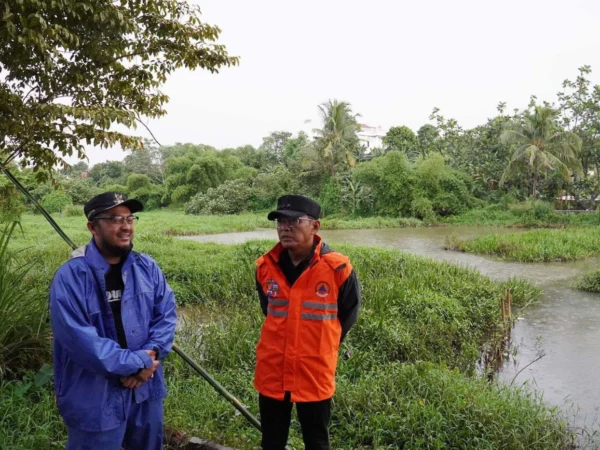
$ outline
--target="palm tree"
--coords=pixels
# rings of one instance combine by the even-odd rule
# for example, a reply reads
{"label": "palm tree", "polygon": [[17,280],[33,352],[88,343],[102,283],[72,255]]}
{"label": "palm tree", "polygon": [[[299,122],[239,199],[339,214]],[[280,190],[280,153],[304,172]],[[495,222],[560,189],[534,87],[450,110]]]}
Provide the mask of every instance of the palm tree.
{"label": "palm tree", "polygon": [[330,175],[334,177],[336,164],[343,162],[353,168],[356,164],[355,151],[358,147],[358,139],[356,134],[360,127],[357,122],[358,113],[353,115],[350,104],[335,100],[325,103],[319,105],[319,111],[323,125],[322,128],[312,130],[316,134],[315,143],[321,159],[325,164]]}
{"label": "palm tree", "polygon": [[507,144],[514,144],[518,146],[512,155],[508,165],[500,181],[501,186],[508,176],[527,166],[532,182],[532,195],[535,199],[540,175],[549,170],[558,170],[565,180],[569,182],[572,172],[581,173],[581,163],[578,157],[581,149],[581,140],[576,134],[561,130],[557,125],[556,120],[558,112],[551,108],[544,106],[535,106],[534,112],[525,112],[523,124],[517,124],[504,130],[500,137],[501,142]]}

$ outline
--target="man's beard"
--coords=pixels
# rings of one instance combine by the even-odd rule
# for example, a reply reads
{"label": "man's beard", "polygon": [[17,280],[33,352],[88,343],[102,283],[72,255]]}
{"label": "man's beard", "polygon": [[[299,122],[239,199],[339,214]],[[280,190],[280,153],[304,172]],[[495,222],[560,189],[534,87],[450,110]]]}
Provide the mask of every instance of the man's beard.
{"label": "man's beard", "polygon": [[131,251],[133,246],[133,241],[127,247],[123,247],[115,245],[110,243],[105,240],[101,240],[101,249],[105,257],[117,257],[122,258],[128,255]]}

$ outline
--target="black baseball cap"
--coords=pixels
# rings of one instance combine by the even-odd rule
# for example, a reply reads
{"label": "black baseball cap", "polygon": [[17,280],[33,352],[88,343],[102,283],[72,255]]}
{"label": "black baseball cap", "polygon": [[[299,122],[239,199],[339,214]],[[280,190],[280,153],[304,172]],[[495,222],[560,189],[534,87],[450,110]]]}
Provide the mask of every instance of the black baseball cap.
{"label": "black baseball cap", "polygon": [[275,220],[281,218],[298,218],[306,215],[314,219],[320,219],[321,207],[317,202],[309,198],[298,195],[287,195],[279,198],[276,211],[271,211],[268,215],[268,220]]}
{"label": "black baseball cap", "polygon": [[134,199],[128,199],[126,195],[118,192],[105,192],[94,197],[85,204],[84,209],[84,214],[90,222],[92,219],[100,213],[121,205],[127,206],[130,209],[131,213],[142,211],[144,208],[143,204],[139,201]]}

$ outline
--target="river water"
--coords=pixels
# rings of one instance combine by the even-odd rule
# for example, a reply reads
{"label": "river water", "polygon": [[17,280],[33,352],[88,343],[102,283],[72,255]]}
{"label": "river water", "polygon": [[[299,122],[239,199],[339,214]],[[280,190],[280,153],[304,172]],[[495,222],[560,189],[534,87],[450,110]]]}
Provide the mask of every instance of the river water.
{"label": "river water", "polygon": [[[596,420],[600,404],[600,382],[597,377],[600,372],[600,295],[577,291],[570,288],[571,283],[585,272],[600,266],[600,258],[568,263],[516,263],[470,254],[443,250],[445,239],[453,234],[466,239],[489,233],[515,231],[504,228],[474,227],[438,227],[367,230],[340,230],[322,231],[323,238],[328,244],[345,243],[369,246],[378,246],[402,250],[432,258],[474,268],[493,279],[504,280],[513,277],[524,278],[540,286],[544,290],[540,301],[519,312],[520,317],[512,333],[512,343],[517,349],[515,357],[505,364],[499,375],[502,381],[515,384],[528,383],[541,392],[548,403],[565,407],[574,415],[571,419],[575,425],[597,428]],[[196,241],[229,244],[239,243],[254,239],[276,239],[276,230],[270,229],[251,232],[185,237]],[[528,366],[534,360],[542,355],[541,359]]]}

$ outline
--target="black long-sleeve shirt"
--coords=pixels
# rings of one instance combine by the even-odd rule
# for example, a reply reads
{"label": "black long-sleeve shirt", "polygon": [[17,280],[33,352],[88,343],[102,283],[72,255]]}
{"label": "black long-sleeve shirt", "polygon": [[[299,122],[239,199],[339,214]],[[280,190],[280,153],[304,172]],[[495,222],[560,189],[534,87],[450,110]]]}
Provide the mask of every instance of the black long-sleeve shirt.
{"label": "black long-sleeve shirt", "polygon": [[[341,342],[344,339],[348,332],[357,320],[361,302],[361,293],[360,286],[355,271],[353,270],[339,290],[337,304],[338,302],[338,316],[342,329]],[[278,264],[291,287],[307,268],[314,254],[314,251],[304,260],[297,265],[293,264],[287,251],[283,251],[281,255]],[[265,315],[267,314],[268,298],[257,279],[256,284],[262,310]]]}

